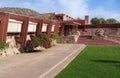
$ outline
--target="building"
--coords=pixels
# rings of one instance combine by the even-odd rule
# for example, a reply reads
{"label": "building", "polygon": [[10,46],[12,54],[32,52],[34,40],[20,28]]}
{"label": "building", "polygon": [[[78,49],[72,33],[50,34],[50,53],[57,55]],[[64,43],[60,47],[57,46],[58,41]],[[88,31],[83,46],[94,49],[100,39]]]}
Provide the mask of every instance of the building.
{"label": "building", "polygon": [[8,13],[2,12],[0,12],[0,41],[7,41],[7,39],[14,37],[16,42],[20,44],[21,45],[25,45],[26,41],[28,35],[36,36],[41,33],[43,32],[46,33],[49,37],[51,33],[54,32],[58,32],[57,26],[58,24],[57,22],[44,20],[35,18],[28,17],[15,14]]}
{"label": "building", "polygon": [[54,32],[58,33],[62,36],[67,36],[69,33],[70,32],[74,30],[74,31],[78,31],[82,34],[80,35],[89,35],[91,36],[95,34],[95,31],[99,29],[100,28],[104,28],[108,35],[115,35],[119,36],[120,34],[120,24],[109,24],[91,25],[89,22],[89,16],[85,16],[85,19],[83,20],[77,20],[65,14],[61,14],[51,13],[41,14],[28,9],[10,8],[9,8],[0,9],[0,41],[6,41],[10,39],[10,38],[14,38],[14,39],[16,42],[17,43],[24,46],[26,43],[27,39],[29,39],[29,36],[36,36],[40,34],[41,33],[46,33],[48,37],[49,36],[50,36],[52,32]]}
{"label": "building", "polygon": [[63,24],[66,25],[69,23],[72,23],[76,25],[75,22],[80,23],[81,21],[84,25],[84,19],[83,21],[79,20],[76,20],[69,16],[64,14],[48,13],[44,14],[40,14],[31,10],[27,9],[13,8],[5,8],[1,10],[0,15],[0,31],[1,29],[0,37],[0,41],[5,41],[10,38],[14,36],[15,41],[21,45],[25,45],[26,44],[26,40],[28,36],[29,35],[36,36],[41,33],[43,32],[47,34],[49,37],[52,32],[60,33],[62,35],[63,31],[64,32],[62,28],[64,28]]}

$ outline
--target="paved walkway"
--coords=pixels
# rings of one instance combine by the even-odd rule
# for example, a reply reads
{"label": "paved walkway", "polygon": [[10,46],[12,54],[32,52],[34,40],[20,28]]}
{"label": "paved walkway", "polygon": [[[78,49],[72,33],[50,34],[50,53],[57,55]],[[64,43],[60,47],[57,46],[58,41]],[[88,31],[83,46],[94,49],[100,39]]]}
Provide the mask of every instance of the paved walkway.
{"label": "paved walkway", "polygon": [[0,56],[0,78],[52,78],[68,64],[72,59],[77,56],[79,52],[85,48],[85,45],[77,44],[60,44],[56,46],[46,50],[40,51],[42,52],[30,53],[22,54],[15,56],[3,57],[2,59]]}

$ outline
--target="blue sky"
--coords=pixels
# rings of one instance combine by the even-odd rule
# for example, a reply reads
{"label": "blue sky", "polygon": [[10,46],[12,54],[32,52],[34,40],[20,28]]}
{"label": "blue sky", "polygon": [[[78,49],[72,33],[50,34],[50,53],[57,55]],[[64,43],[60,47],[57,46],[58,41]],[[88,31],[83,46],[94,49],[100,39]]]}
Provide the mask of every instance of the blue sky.
{"label": "blue sky", "polygon": [[96,17],[102,18],[100,17],[102,17],[106,19],[109,18],[114,18],[118,20],[119,22],[120,20],[120,4],[119,6],[120,0],[0,0],[0,7],[16,7],[29,8],[37,11],[41,13],[48,13],[50,12],[63,13],[67,14],[75,18],[79,17],[84,19],[85,14],[86,15],[89,15],[91,18]]}

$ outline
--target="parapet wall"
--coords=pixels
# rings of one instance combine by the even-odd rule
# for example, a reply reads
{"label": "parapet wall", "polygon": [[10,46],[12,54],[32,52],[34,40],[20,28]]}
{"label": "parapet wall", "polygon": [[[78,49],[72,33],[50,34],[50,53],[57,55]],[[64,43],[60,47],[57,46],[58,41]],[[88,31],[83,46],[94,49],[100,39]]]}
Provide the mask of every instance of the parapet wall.
{"label": "parapet wall", "polygon": [[85,29],[84,35],[89,35],[94,36],[97,30],[101,29],[104,30],[104,35],[108,36],[109,37],[119,37],[120,35],[120,28],[89,28]]}

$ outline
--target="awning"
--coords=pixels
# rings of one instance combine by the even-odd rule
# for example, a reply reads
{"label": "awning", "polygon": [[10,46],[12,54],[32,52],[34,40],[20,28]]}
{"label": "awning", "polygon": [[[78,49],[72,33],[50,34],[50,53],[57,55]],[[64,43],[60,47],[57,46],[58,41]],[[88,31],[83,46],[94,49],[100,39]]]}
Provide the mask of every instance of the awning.
{"label": "awning", "polygon": [[81,25],[81,23],[76,22],[72,22],[74,23],[72,24]]}

